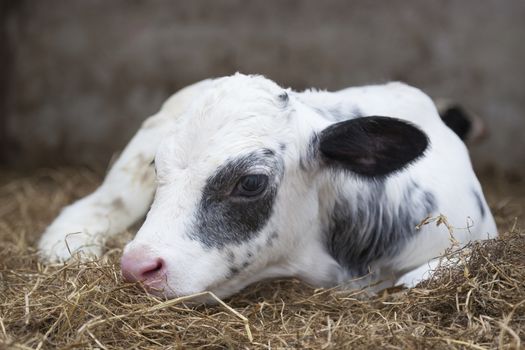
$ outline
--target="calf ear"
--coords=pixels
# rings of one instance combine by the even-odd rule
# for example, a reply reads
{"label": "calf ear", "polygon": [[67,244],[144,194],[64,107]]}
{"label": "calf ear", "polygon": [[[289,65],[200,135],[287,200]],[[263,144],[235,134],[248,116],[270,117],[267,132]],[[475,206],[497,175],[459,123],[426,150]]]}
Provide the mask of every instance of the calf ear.
{"label": "calf ear", "polygon": [[329,165],[341,167],[366,177],[384,176],[402,169],[422,155],[430,142],[425,133],[415,126],[408,122],[388,117],[372,116],[353,119],[333,124],[322,131],[319,136],[319,151],[324,162]]}

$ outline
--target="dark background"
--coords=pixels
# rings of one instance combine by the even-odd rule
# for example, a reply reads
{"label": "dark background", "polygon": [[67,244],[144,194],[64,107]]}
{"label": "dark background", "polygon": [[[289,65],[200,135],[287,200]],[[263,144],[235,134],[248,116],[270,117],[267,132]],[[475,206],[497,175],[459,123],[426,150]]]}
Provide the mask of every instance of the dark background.
{"label": "dark background", "polygon": [[434,97],[449,97],[459,101],[486,119],[492,137],[471,149],[475,165],[480,169],[490,167],[517,172],[525,171],[525,0],[506,1],[492,0],[422,1],[418,0],[390,1],[276,0],[270,1],[228,0],[213,1],[133,0],[60,0],[30,1],[0,0],[0,160],[9,167],[31,167],[62,164],[106,165],[112,154],[124,146],[146,116],[155,113],[165,99],[179,88],[204,78],[231,74],[237,71],[263,74],[283,85],[299,89],[311,86],[330,89],[395,80],[401,80],[419,87]]}

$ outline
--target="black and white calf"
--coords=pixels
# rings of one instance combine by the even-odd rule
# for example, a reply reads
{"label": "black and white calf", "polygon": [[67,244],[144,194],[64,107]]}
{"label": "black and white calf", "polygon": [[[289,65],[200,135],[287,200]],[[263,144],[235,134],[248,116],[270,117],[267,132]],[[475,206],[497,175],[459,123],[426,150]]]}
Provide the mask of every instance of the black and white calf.
{"label": "black and white calf", "polygon": [[47,260],[66,260],[72,252],[100,255],[105,239],[122,231],[147,213],[146,220],[134,239],[126,246],[122,259],[122,273],[126,280],[141,280],[153,293],[173,297],[209,290],[222,297],[230,295],[251,283],[265,278],[296,276],[316,286],[343,284],[355,287],[375,284],[377,289],[400,282],[410,286],[424,278],[437,264],[437,257],[452,244],[446,226],[426,225],[415,228],[425,217],[443,214],[454,227],[454,237],[461,243],[496,236],[496,226],[470,162],[465,144],[441,119],[432,100],[419,90],[400,83],[352,88],[336,92],[314,91],[296,92],[284,89],[264,77],[237,74],[230,77],[203,81],[182,90],[171,97],[157,114],[146,120],[98,189],[92,194],[67,207],[47,229],[39,243],[40,252]]}

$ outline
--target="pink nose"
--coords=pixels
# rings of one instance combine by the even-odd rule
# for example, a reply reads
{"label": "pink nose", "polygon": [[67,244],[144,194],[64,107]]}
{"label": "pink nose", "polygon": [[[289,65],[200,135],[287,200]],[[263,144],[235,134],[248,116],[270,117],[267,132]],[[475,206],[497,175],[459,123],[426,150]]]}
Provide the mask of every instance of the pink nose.
{"label": "pink nose", "polygon": [[165,276],[165,264],[162,258],[158,257],[142,247],[138,247],[123,254],[121,261],[121,268],[123,279],[129,282],[135,282],[139,281],[144,282],[147,284],[154,284],[162,281]]}

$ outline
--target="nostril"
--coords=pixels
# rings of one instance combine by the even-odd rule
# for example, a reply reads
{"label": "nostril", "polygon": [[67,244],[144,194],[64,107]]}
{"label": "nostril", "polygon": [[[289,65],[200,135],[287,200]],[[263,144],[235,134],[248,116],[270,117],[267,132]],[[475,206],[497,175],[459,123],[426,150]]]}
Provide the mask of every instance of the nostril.
{"label": "nostril", "polygon": [[152,281],[160,278],[165,271],[165,263],[163,259],[159,257],[151,257],[135,254],[124,254],[121,260],[121,268],[123,279],[128,282],[136,282],[140,281],[143,282]]}
{"label": "nostril", "polygon": [[156,277],[163,271],[164,267],[164,261],[160,258],[156,258],[152,263],[143,270],[141,274],[144,279],[145,280],[150,279]]}

